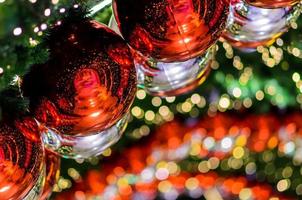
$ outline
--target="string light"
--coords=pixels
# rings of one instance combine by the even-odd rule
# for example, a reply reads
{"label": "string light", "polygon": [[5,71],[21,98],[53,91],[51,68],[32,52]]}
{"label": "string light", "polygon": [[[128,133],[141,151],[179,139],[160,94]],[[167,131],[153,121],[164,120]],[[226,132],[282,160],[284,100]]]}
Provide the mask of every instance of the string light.
{"label": "string light", "polygon": [[35,33],[39,32],[39,27],[35,27],[34,30]]}
{"label": "string light", "polygon": [[44,15],[46,16],[50,16],[51,12],[51,11],[48,7],[46,10],[45,8]]}
{"label": "string light", "polygon": [[41,30],[46,30],[47,28],[47,26],[44,22],[42,25],[41,23],[41,27],[40,25]]}
{"label": "string light", "polygon": [[55,4],[53,5],[58,4],[59,0],[51,0],[52,4]]}
{"label": "string light", "polygon": [[13,31],[13,34],[16,36],[18,36],[22,34],[22,29],[20,27],[16,27]]}
{"label": "string light", "polygon": [[67,10],[64,8],[60,8],[59,12],[62,13],[63,13]]}
{"label": "string light", "polygon": [[146,92],[143,90],[141,89],[137,91],[136,96],[138,99],[142,100],[146,98]]}
{"label": "string light", "polygon": [[[198,197],[205,195],[205,191],[214,186],[218,188],[221,195],[225,197],[229,195],[237,195],[242,199],[248,199],[252,196],[261,196],[267,199],[278,197],[279,193],[275,193],[273,188],[253,182],[242,176],[234,177],[228,177],[218,176],[221,169],[224,174],[229,171],[244,169],[245,174],[251,177],[258,177],[259,181],[263,177],[269,177],[275,174],[276,188],[279,192],[290,190],[294,179],[296,184],[294,188],[297,195],[302,195],[301,188],[301,180],[295,179],[296,170],[301,171],[299,166],[288,165],[280,170],[276,168],[279,164],[276,155],[285,153],[289,142],[301,139],[301,135],[297,134],[296,130],[302,130],[300,120],[302,116],[298,113],[285,118],[280,116],[281,123],[276,122],[277,118],[273,115],[266,115],[253,117],[240,120],[234,116],[220,114],[213,118],[206,118],[198,122],[194,128],[186,129],[176,121],[164,125],[152,134],[154,143],[139,145],[145,147],[144,151],[139,147],[131,147],[123,152],[127,159],[117,156],[116,160],[119,164],[119,171],[111,167],[116,165],[114,160],[103,165],[99,175],[93,174],[99,178],[85,180],[84,184],[89,186],[83,192],[85,198],[104,197],[125,195],[123,188],[127,187],[130,190],[126,193],[131,197],[145,192],[155,194],[159,192],[165,196],[169,196],[172,191],[179,191],[174,194],[175,199],[185,191],[190,191],[194,193],[186,193],[191,197],[197,197],[195,191],[201,191]],[[216,133],[222,123],[227,131],[218,136]],[[63,178],[59,187],[68,188],[68,184]],[[106,186],[95,190],[88,189],[96,184]],[[256,166],[264,162],[267,163],[264,168]],[[101,175],[105,172],[108,178],[104,181]],[[290,157],[295,162],[296,156],[292,153]],[[247,124],[253,125],[253,134]],[[276,130],[265,132],[268,128]],[[192,161],[189,157],[193,157],[196,162]],[[262,152],[260,156],[254,152]],[[283,156],[278,159],[288,159]],[[73,173],[72,167],[68,173]],[[280,134],[281,130],[286,132]],[[195,175],[196,169],[199,173]],[[215,174],[213,170],[219,171]],[[289,139],[283,136],[290,136]],[[299,154],[297,150],[294,154]],[[111,190],[114,186],[115,190]]]}

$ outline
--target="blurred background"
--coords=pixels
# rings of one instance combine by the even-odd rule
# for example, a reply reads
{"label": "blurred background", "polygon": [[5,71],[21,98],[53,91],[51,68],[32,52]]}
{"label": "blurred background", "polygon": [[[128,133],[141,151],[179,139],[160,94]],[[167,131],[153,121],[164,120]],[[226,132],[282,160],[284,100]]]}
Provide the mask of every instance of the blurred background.
{"label": "blurred background", "polygon": [[[135,102],[131,108],[129,123],[124,135],[118,143],[104,152],[101,156],[83,160],[62,159],[60,176],[51,199],[147,199],[236,199],[300,199],[302,195],[302,116],[301,112],[302,102],[302,61],[302,34],[301,29],[302,21],[301,17],[296,21],[291,23],[289,31],[268,47],[259,46],[253,51],[244,51],[234,48],[228,43],[221,40],[216,45],[216,58],[211,65],[212,70],[203,84],[193,91],[182,96],[161,98],[148,95],[142,88],[137,90]],[[0,0],[0,89],[6,88],[10,83],[15,82],[34,64],[45,62],[49,56],[47,48],[40,44],[51,25],[64,17],[68,8],[77,5],[85,6],[91,10],[91,17],[107,25],[112,15],[111,1],[79,1],[75,3],[67,0]]]}

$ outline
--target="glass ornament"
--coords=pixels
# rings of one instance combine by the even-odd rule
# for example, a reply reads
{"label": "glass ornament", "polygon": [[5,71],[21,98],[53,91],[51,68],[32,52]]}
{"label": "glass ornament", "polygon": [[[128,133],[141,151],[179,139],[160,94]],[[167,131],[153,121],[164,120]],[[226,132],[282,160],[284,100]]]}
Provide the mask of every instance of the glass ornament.
{"label": "glass ornament", "polygon": [[227,0],[175,0],[171,1],[165,0],[143,0],[139,1],[133,0],[113,0],[113,6],[114,14],[121,33],[125,40],[129,43],[131,47],[138,51],[146,57],[151,58],[159,62],[179,62],[191,59],[201,55],[206,52],[208,48],[214,44],[220,36],[226,24],[229,8],[229,1]]}
{"label": "glass ornament", "polygon": [[77,23],[66,23],[62,22],[52,33],[50,38],[50,59],[47,63],[33,66],[30,71],[24,77],[22,88],[25,96],[29,97],[31,110],[43,131],[43,141],[48,149],[61,155],[68,158],[85,158],[97,155],[114,143],[119,139],[127,123],[127,113],[134,99],[136,90],[136,72],[131,53],[127,45],[122,38],[107,27],[97,22],[87,21],[83,20]]}
{"label": "glass ornament", "polygon": [[28,127],[28,129],[19,129],[18,126],[13,123],[6,122],[2,122],[0,126],[0,200],[9,200],[22,199],[29,200],[38,199],[41,195],[45,178],[45,168],[43,147],[40,140],[32,140],[23,134],[25,131],[37,133],[38,129],[37,126],[28,126],[22,122],[17,122],[24,127]]}
{"label": "glass ornament", "polygon": [[226,40],[228,42],[233,46],[239,48],[243,50],[251,50],[255,49],[259,46],[268,46],[274,43],[277,38],[278,38],[289,29],[291,23],[297,20],[300,14],[301,10],[301,3],[294,6],[290,6],[282,8],[269,9],[253,6],[249,4],[242,0],[232,0],[231,3],[230,12],[228,22],[226,29],[223,34],[222,40]]}
{"label": "glass ornament", "polygon": [[[138,87],[142,88],[151,95],[164,97],[169,96],[174,96],[183,94],[188,92],[194,89],[205,81],[211,70],[211,63],[215,56],[215,45],[213,45],[201,56],[187,60],[188,61],[167,63],[165,62],[156,62],[156,60],[148,59],[132,48],[132,52],[137,70],[138,82]],[[116,32],[120,34],[116,21],[114,17],[112,17],[109,23],[109,27],[111,28]]]}
{"label": "glass ornament", "polygon": [[211,47],[221,35],[227,21],[229,0],[208,0],[204,1],[180,0],[169,1],[149,0],[138,1],[130,0],[124,1],[116,0],[112,3],[115,17],[111,22],[110,27],[120,33],[131,47],[137,69],[139,86],[145,89],[148,93],[162,97],[178,95],[182,94],[194,89],[204,81],[210,70],[210,61],[213,55]]}
{"label": "glass ornament", "polygon": [[277,8],[291,6],[301,1],[299,0],[244,0],[249,4],[257,7],[266,8]]}

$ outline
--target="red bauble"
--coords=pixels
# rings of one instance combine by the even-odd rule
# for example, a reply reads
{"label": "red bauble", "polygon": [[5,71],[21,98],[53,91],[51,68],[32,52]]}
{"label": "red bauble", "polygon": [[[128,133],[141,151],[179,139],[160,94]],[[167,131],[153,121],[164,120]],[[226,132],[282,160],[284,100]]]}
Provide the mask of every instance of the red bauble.
{"label": "red bauble", "polygon": [[301,0],[244,0],[248,3],[254,6],[260,7],[263,8],[277,8],[290,6],[295,4],[299,2]]}
{"label": "red bauble", "polygon": [[145,56],[154,58],[159,61],[169,62],[184,61],[202,54],[213,44],[216,42],[224,28],[228,16],[229,4],[229,0],[139,0],[116,0],[112,2],[116,19],[122,35],[131,46],[140,52]]}
{"label": "red bauble", "polygon": [[[21,130],[14,125],[4,122],[0,126],[0,200],[15,199],[24,199],[27,195],[32,196],[39,196],[40,191],[41,187],[41,180],[43,180],[45,173],[43,170],[44,160],[43,156],[44,156],[42,145],[40,141],[30,140],[28,136],[24,135],[24,129]],[[37,126],[29,126],[25,125],[22,127],[28,127],[32,129],[27,132],[33,132],[37,133]],[[35,188],[35,191],[32,189]]]}
{"label": "red bauble", "polygon": [[92,22],[83,20],[77,23],[69,23],[63,24],[54,29],[54,33],[50,37],[50,59],[46,64],[33,66],[31,70],[24,78],[23,85],[24,95],[29,97],[31,110],[35,115],[38,121],[46,125],[47,127],[54,128],[63,134],[74,135],[88,135],[100,132],[112,126],[125,115],[133,101],[135,96],[136,86],[136,74],[135,69],[129,48],[122,38],[105,26],[96,22]]}

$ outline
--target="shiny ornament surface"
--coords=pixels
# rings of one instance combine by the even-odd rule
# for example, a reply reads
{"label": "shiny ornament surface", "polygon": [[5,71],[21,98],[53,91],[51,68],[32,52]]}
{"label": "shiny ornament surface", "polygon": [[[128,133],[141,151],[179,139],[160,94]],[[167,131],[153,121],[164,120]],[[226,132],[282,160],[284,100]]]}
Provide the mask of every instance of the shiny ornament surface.
{"label": "shiny ornament surface", "polygon": [[134,99],[136,88],[136,73],[131,54],[128,47],[121,37],[105,26],[96,22],[84,21],[77,23],[69,23],[58,26],[50,46],[51,59],[46,64],[33,66],[31,70],[24,78],[23,84],[24,94],[29,97],[31,110],[39,122],[49,128],[54,129],[59,133],[63,135],[82,136],[97,134],[111,127],[124,116],[127,112]]}
{"label": "shiny ornament surface", "polygon": [[95,134],[84,136],[63,135],[57,132],[57,130],[43,126],[43,130],[42,139],[44,144],[47,149],[65,158],[75,158],[83,159],[98,155],[115,143],[119,140],[126,128],[128,124],[128,114],[124,115],[115,125],[103,131],[98,132],[98,134]]}
{"label": "shiny ornament surface", "polygon": [[230,43],[232,46],[247,50],[250,49],[254,49],[261,45],[268,46],[274,43],[276,39],[288,30],[290,26],[290,23],[296,20],[300,14],[301,4],[298,4],[294,6],[290,6],[282,8],[271,9],[267,9],[253,6],[248,4],[242,0],[231,0],[231,6],[230,13],[227,26],[225,31],[223,35],[223,39]]}
{"label": "shiny ornament surface", "polygon": [[229,9],[229,0],[223,0],[143,0],[139,1],[135,0],[115,0],[113,3],[113,9],[121,34],[130,45],[133,48],[138,51],[147,58],[152,58],[157,61],[164,62],[179,62],[188,60],[204,54],[208,48],[216,42],[225,26]]}
{"label": "shiny ornament surface", "polygon": [[295,4],[299,2],[301,0],[244,0],[251,5],[264,8],[277,8],[290,6]]}
{"label": "shiny ornament surface", "polygon": [[[31,140],[23,134],[25,129],[21,130],[19,129],[13,124],[2,122],[0,126],[0,200],[6,200],[27,199],[29,200],[37,198],[41,195],[42,188],[45,177],[44,160],[44,154],[41,142],[40,141]],[[29,129],[28,132],[35,132],[38,130],[36,125],[36,129]],[[22,124],[27,122],[18,122]],[[32,126],[23,125],[25,126],[30,127]]]}
{"label": "shiny ornament surface", "polygon": [[206,79],[210,73],[212,60],[214,59],[215,53],[215,46],[209,49],[204,55],[186,61],[180,62],[167,63],[161,62],[153,63],[149,61],[143,61],[138,54],[136,61],[137,70],[138,76],[138,86],[145,89],[149,93],[156,96],[164,97],[171,96],[175,96],[187,93],[195,89],[203,83]]}
{"label": "shiny ornament surface", "polygon": [[[169,63],[161,62],[157,62],[156,60],[148,59],[137,51],[132,49],[132,52],[137,70],[138,82],[138,87],[142,88],[151,95],[163,97],[180,95],[189,92],[193,90],[204,82],[209,74],[211,70],[211,63],[215,56],[215,46],[208,48],[205,54],[182,62],[173,62]],[[114,17],[112,17],[109,23],[110,28],[120,34],[116,21]]]}
{"label": "shiny ornament surface", "polygon": [[57,182],[59,178],[60,172],[60,158],[56,155],[48,151],[45,152],[45,157],[46,173],[45,184],[43,188],[42,197],[41,195],[40,199],[43,200],[49,199],[53,189],[53,187]]}

